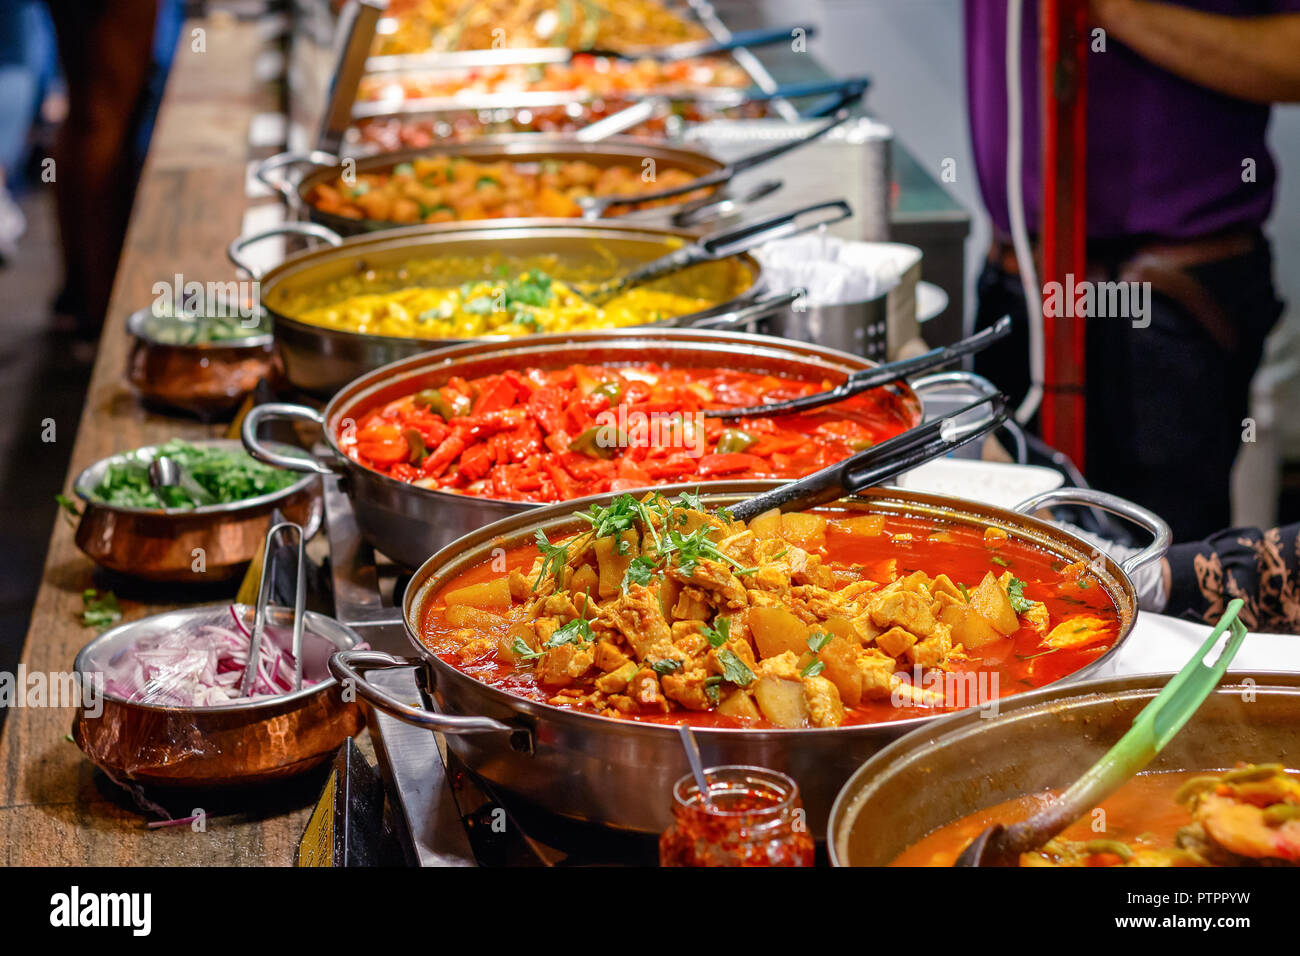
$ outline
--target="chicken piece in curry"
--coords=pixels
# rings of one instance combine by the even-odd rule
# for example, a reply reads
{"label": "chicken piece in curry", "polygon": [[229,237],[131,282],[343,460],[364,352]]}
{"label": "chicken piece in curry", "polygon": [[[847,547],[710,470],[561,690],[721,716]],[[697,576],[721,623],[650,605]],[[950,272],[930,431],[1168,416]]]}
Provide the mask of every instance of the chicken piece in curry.
{"label": "chicken piece in curry", "polygon": [[[875,722],[978,703],[953,697],[953,678],[992,675],[995,697],[1055,678],[1102,654],[1117,631],[1115,610],[1103,588],[1077,590],[1087,572],[996,533],[953,527],[922,534],[918,524],[886,525],[886,517],[857,511],[760,515],[746,524],[705,508],[690,494],[673,503],[655,493],[640,499],[627,494],[583,514],[589,529],[554,542],[538,531],[532,564],[489,575],[481,568],[447,584],[425,608],[422,637],[435,654],[477,678],[535,700],[615,718],[728,726],[799,728]],[[927,551],[953,554],[950,570],[916,568],[914,554]],[[1054,606],[1026,595],[1029,585],[1008,567],[1015,559]],[[871,551],[895,556],[857,562]]]}

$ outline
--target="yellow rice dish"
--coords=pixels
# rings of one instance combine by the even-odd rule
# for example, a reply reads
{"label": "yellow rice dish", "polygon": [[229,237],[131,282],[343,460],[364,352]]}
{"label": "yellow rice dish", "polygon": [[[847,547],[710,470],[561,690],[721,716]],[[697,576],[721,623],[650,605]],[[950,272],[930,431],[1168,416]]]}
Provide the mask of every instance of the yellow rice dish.
{"label": "yellow rice dish", "polygon": [[742,266],[730,261],[695,266],[685,272],[628,291],[596,307],[574,291],[618,272],[612,262],[602,268],[567,267],[548,255],[528,263],[479,261],[475,269],[479,274],[456,286],[446,280],[455,275],[466,276],[465,263],[455,260],[409,262],[395,269],[369,270],[296,291],[278,289],[269,302],[277,311],[304,323],[347,332],[402,338],[469,338],[492,335],[516,336],[643,325],[708,310],[745,290],[753,280]]}

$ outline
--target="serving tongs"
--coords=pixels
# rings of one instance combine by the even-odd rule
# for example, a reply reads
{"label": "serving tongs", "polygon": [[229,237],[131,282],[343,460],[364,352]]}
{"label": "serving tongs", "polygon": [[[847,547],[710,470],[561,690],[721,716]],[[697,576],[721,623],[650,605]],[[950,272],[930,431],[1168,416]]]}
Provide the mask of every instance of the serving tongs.
{"label": "serving tongs", "polygon": [[585,142],[598,142],[608,137],[619,134],[651,120],[664,118],[672,112],[674,104],[704,102],[716,109],[734,108],[748,103],[818,96],[829,98],[818,102],[807,116],[813,118],[828,116],[861,100],[870,85],[870,79],[864,76],[856,76],[847,79],[780,85],[767,90],[756,87],[740,90],[732,88],[712,88],[706,93],[702,91],[688,91],[653,93],[638,97],[636,103],[587,125],[573,134],[576,139]]}
{"label": "serving tongs", "polygon": [[728,183],[738,174],[770,161],[815,141],[846,121],[850,115],[848,109],[841,109],[836,115],[803,137],[766,148],[730,162],[725,165],[686,184],[649,193],[602,196],[584,196],[577,199],[584,219],[591,220],[601,218],[610,208],[664,200],[699,190],[712,188]]}
{"label": "serving tongs", "polygon": [[501,66],[565,64],[579,55],[623,60],[652,59],[667,62],[709,56],[745,48],[760,47],[791,40],[796,29],[803,31],[805,37],[812,37],[817,31],[813,25],[769,27],[734,32],[725,40],[710,39],[620,50],[596,48],[576,50],[565,47],[542,47],[444,51],[373,56],[366,60],[367,73],[394,72],[427,69],[468,69]]}
{"label": "serving tongs", "polygon": [[291,530],[297,533],[296,575],[293,614],[291,651],[294,661],[293,690],[298,691],[302,686],[302,650],[306,585],[305,534],[301,526],[288,520],[271,525],[264,539],[262,564],[247,663],[239,687],[239,697],[247,698],[255,680],[265,628],[273,578],[272,544],[278,533]]}
{"label": "serving tongs", "polygon": [[[918,426],[810,475],[747,499],[727,509],[734,519],[747,521],[769,510],[798,511],[828,503],[871,487],[951,452],[999,427],[1009,416],[1006,397],[999,392],[980,398],[946,416]],[[985,413],[977,418],[971,417],[985,405]]]}
{"label": "serving tongs", "polygon": [[764,243],[801,234],[807,231],[839,222],[852,215],[851,207],[843,199],[812,205],[787,213],[708,235],[622,275],[592,286],[574,288],[577,294],[592,304],[599,305],[632,288],[677,272],[697,264],[722,260],[745,252]]}
{"label": "serving tongs", "polygon": [[1011,329],[1011,319],[1005,315],[992,326],[949,346],[939,347],[912,358],[882,364],[873,368],[853,372],[842,383],[829,390],[784,401],[732,409],[711,409],[703,411],[704,417],[728,419],[790,414],[806,411],[844,400],[865,391],[892,383],[932,369],[944,366],[983,349],[1008,335]]}
{"label": "serving tongs", "polygon": [[[1165,686],[1163,690],[1143,708],[1122,738],[1089,770],[1058,797],[1025,820],[1008,826],[996,824],[985,830],[966,847],[953,865],[959,867],[1017,866],[1022,854],[1038,849],[1073,823],[1093,810],[1158,755],[1165,746],[1181,729],[1218,684],[1248,632],[1238,615],[1245,601],[1236,598],[1189,662]],[[1227,629],[1233,632],[1212,664],[1205,663]]]}

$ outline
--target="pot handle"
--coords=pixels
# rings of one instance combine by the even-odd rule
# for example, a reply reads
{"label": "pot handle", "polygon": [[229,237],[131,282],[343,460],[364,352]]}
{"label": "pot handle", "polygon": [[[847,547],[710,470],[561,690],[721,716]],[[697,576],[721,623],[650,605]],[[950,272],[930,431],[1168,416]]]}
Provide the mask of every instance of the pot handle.
{"label": "pot handle", "polygon": [[[927,391],[937,391],[957,386],[962,386],[977,395],[988,397],[999,393],[999,389],[987,379],[975,373],[962,370],[952,370],[930,373],[907,381],[914,393],[924,402],[924,396]],[[1014,419],[1009,418],[999,426],[1014,442],[1016,447],[1015,460],[1017,464],[1026,464],[1028,460],[1028,446],[1022,431]]]}
{"label": "pot handle", "polygon": [[804,294],[804,289],[796,289],[772,295],[724,313],[704,316],[689,322],[688,327],[698,329],[725,329],[734,327],[792,305]]}
{"label": "pot handle", "polygon": [[374,707],[406,723],[443,733],[453,735],[488,733],[527,734],[525,730],[488,717],[444,715],[405,703],[366,680],[362,673],[370,669],[419,666],[422,662],[417,658],[405,658],[378,651],[350,649],[335,652],[327,662],[331,673],[341,682],[350,681],[360,696]]}
{"label": "pot handle", "polygon": [[254,167],[253,174],[260,183],[279,193],[289,207],[294,209],[298,204],[298,193],[287,179],[279,178],[272,179],[268,174],[275,169],[306,164],[321,167],[339,165],[339,158],[333,154],[318,149],[302,153],[293,151],[279,153],[262,160]]}
{"label": "pot handle", "polygon": [[293,471],[314,473],[327,476],[334,475],[333,469],[311,457],[293,456],[278,452],[263,444],[258,436],[259,427],[266,420],[301,420],[308,421],[323,427],[324,421],[322,414],[307,406],[284,403],[267,403],[255,406],[246,413],[241,425],[240,434],[243,445],[250,455],[267,464]]}
{"label": "pot handle", "polygon": [[247,236],[241,236],[231,241],[227,249],[227,257],[231,263],[255,279],[260,279],[261,275],[257,268],[243,259],[240,254],[249,246],[266,239],[284,235],[297,235],[319,239],[335,247],[340,246],[344,240],[339,234],[324,226],[308,222],[284,222],[272,228]]}
{"label": "pot handle", "polygon": [[1142,527],[1153,535],[1152,543],[1119,565],[1125,574],[1130,576],[1140,568],[1162,557],[1168,549],[1172,540],[1171,528],[1163,519],[1148,509],[1115,495],[1089,488],[1059,488],[1039,494],[1018,504],[1011,510],[1028,515],[1045,507],[1068,504],[1094,507],[1126,519]]}
{"label": "pot handle", "polygon": [[987,397],[1000,394],[1000,390],[989,380],[975,373],[961,370],[952,370],[930,373],[907,381],[919,398],[927,391],[936,391],[957,386],[965,386],[977,395]]}

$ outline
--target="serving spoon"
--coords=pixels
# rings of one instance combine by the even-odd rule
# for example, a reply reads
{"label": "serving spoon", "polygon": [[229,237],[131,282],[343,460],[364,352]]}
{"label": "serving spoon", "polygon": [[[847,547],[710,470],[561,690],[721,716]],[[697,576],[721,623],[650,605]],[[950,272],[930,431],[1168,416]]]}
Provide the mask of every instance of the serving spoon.
{"label": "serving spoon", "polygon": [[[983,831],[965,848],[953,865],[957,867],[1018,866],[1021,854],[1036,850],[1118,790],[1126,781],[1145,767],[1188,721],[1217,685],[1248,633],[1238,614],[1245,601],[1237,599],[1230,602],[1220,621],[1186,665],[1138,715],[1122,738],[1090,769],[1058,797],[1025,820],[1007,826],[996,824]],[[1223,633],[1230,628],[1232,633],[1212,665],[1205,663]]]}
{"label": "serving spoon", "polygon": [[585,288],[575,287],[574,291],[589,303],[599,305],[632,288],[680,271],[697,264],[721,260],[740,254],[769,241],[794,236],[819,227],[831,225],[852,216],[852,209],[845,200],[836,200],[807,206],[794,211],[705,236],[666,255],[644,264],[625,274]]}
{"label": "serving spoon", "polygon": [[703,412],[706,418],[730,419],[788,414],[805,411],[844,400],[858,394],[953,362],[965,356],[973,354],[1006,337],[1011,331],[1010,316],[1004,316],[990,327],[948,346],[936,348],[911,358],[887,363],[851,373],[843,382],[831,389],[794,399],[754,406],[730,409],[710,409]]}
{"label": "serving spoon", "polygon": [[216,503],[216,498],[194,479],[180,463],[165,455],[155,457],[148,466],[148,478],[151,486],[167,508],[166,501],[160,492],[165,488],[178,488],[192,499],[196,506],[210,505]]}
{"label": "serving spoon", "polygon": [[699,190],[720,186],[729,182],[740,173],[768,162],[817,140],[845,122],[850,116],[848,109],[841,109],[830,119],[801,138],[780,143],[736,159],[711,172],[696,178],[685,184],[648,193],[601,196],[584,196],[576,199],[585,220],[600,219],[610,208],[664,200]]}

